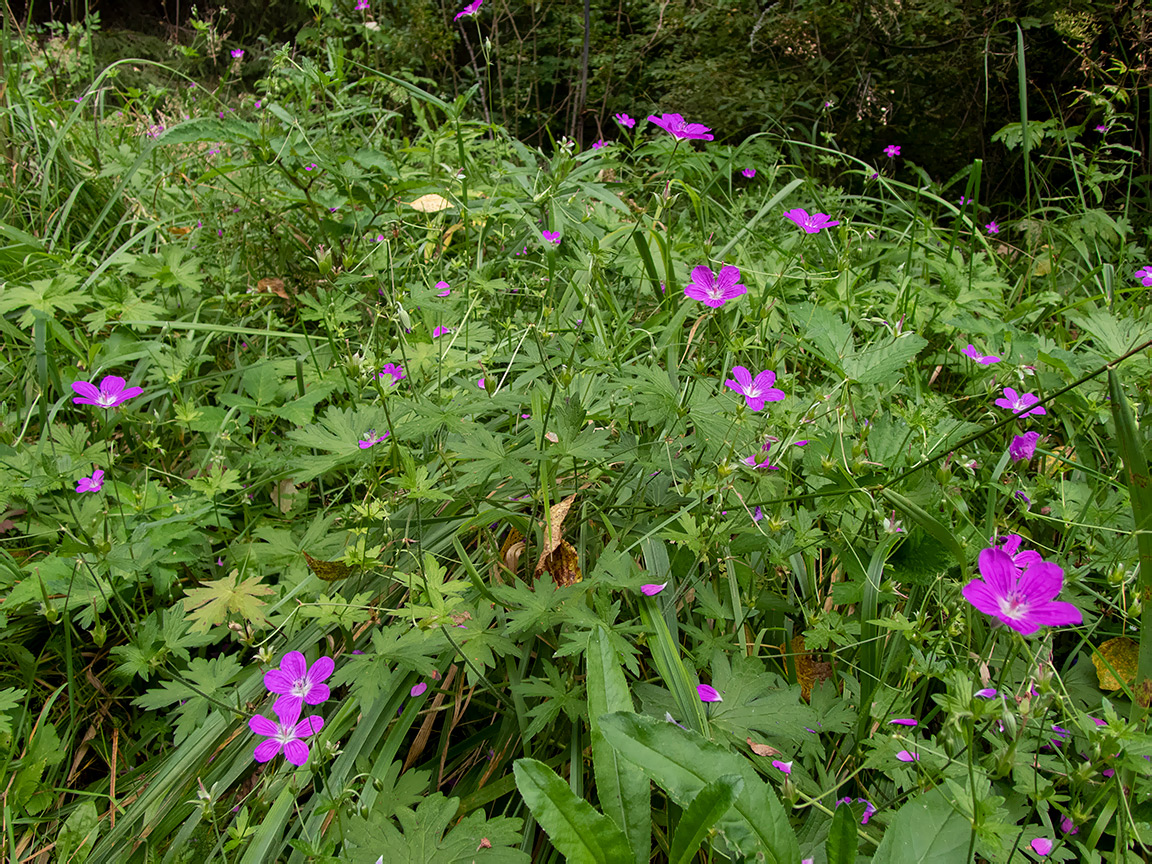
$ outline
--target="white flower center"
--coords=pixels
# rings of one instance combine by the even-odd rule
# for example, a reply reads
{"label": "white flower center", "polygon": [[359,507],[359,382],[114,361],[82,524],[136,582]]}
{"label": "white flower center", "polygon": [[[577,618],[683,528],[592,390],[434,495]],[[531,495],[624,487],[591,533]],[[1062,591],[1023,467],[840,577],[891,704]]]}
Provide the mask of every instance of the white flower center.
{"label": "white flower center", "polygon": [[96,398],[96,404],[102,407],[109,408],[114,407],[117,397],[102,393]]}
{"label": "white flower center", "polygon": [[999,602],[1001,615],[1013,619],[1017,619],[1027,614],[1029,605],[1026,597],[1021,597],[1014,590],[1005,597],[1001,598]]}

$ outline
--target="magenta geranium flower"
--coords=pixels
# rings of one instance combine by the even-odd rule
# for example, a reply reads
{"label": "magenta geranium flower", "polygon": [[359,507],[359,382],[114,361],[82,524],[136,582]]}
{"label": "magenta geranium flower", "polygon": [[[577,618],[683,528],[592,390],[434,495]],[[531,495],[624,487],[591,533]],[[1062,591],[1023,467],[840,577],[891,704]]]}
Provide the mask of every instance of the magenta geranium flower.
{"label": "magenta geranium flower", "polygon": [[542,238],[557,245],[561,242],[561,237],[560,232],[554,231],[542,230]]}
{"label": "magenta geranium flower", "polygon": [[1022,435],[1015,436],[1009,447],[1009,454],[1011,459],[1015,462],[1031,460],[1034,455],[1038,441],[1040,437],[1039,433],[1034,431],[1030,431]]}
{"label": "magenta geranium flower", "polygon": [[356,6],[354,7],[356,11],[367,11],[369,8],[369,0],[358,0]]}
{"label": "magenta geranium flower", "polygon": [[279,694],[274,707],[281,718],[281,707],[287,705],[295,705],[297,717],[303,704],[318,705],[327,700],[330,695],[329,687],[323,683],[334,671],[334,660],[330,657],[322,656],[309,667],[303,654],[298,651],[289,651],[283,658],[279,669],[268,670],[264,677],[264,683],[269,692]]}
{"label": "magenta geranium flower", "polygon": [[900,761],[905,762],[910,762],[919,761],[920,757],[919,754],[913,753],[906,750],[901,750],[896,754],[896,758]]}
{"label": "magenta geranium flower", "polygon": [[302,740],[321,730],[324,724],[323,718],[313,715],[298,722],[302,704],[297,700],[287,702],[278,699],[273,708],[280,722],[276,724],[262,715],[257,715],[249,719],[249,727],[256,734],[270,737],[255,747],[254,760],[263,763],[271,760],[283,750],[286,760],[298,767],[307,763],[309,755],[308,745]]}
{"label": "magenta geranium flower", "polygon": [[830,228],[840,224],[839,220],[833,222],[828,214],[818,213],[810,215],[802,207],[784,212],[785,217],[791,220],[808,234],[815,234],[825,228]]}
{"label": "magenta geranium flower", "polygon": [[898,718],[887,721],[890,724],[900,725],[914,727],[918,725],[918,721],[913,718]]}
{"label": "magenta geranium flower", "polygon": [[981,551],[979,558],[979,569],[983,579],[973,579],[963,589],[963,596],[978,610],[999,619],[1008,626],[1024,635],[1034,633],[1042,626],[1059,626],[1082,623],[1082,614],[1073,603],[1054,600],[1063,588],[1063,570],[1055,563],[1040,561],[1032,564],[1022,571],[1003,549],[988,548]]}
{"label": "magenta geranium flower", "polygon": [[900,155],[901,151],[901,145],[889,145],[884,148],[884,154],[890,158],[894,158]]}
{"label": "magenta geranium flower", "polygon": [[740,366],[734,366],[732,372],[734,379],[728,379],[723,383],[730,389],[745,397],[747,406],[753,411],[758,411],[762,410],[766,402],[779,401],[786,397],[783,391],[773,387],[776,377],[774,372],[766,370],[759,373],[753,378],[750,371],[746,367]]}
{"label": "magenta geranium flower", "polygon": [[746,168],[741,171],[742,176],[748,179],[754,178],[756,174],[756,169],[752,168]]}
{"label": "magenta geranium flower", "polygon": [[1014,388],[1006,387],[1004,391],[1004,396],[995,400],[994,404],[999,407],[1012,412],[1021,416],[1028,416],[1034,414],[1043,415],[1047,413],[1044,407],[1036,405],[1040,400],[1034,393],[1018,393]]}
{"label": "magenta geranium flower", "polygon": [[784,762],[780,760],[772,760],[772,765],[786,775],[791,775],[793,761]]}
{"label": "magenta geranium flower", "polygon": [[714,703],[723,701],[718,691],[710,685],[704,684],[698,684],[696,690],[701,701],[707,703]]}
{"label": "magenta geranium flower", "polygon": [[654,596],[662,592],[668,583],[651,583],[642,585],[640,589],[645,596]]}
{"label": "magenta geranium flower", "polygon": [[687,123],[679,113],[664,113],[658,117],[650,115],[647,119],[677,139],[700,140],[713,141],[713,135],[709,134],[711,130],[702,124],[696,123]]}
{"label": "magenta geranium flower", "polygon": [[1152,287],[1152,266],[1146,266],[1135,272],[1134,278],[1140,280],[1143,286],[1148,287]]}
{"label": "magenta geranium flower", "polygon": [[593,150],[597,150],[607,146],[610,142],[603,139],[600,139],[593,143],[592,148]]}
{"label": "magenta geranium flower", "polygon": [[[876,811],[876,806],[866,799],[862,798],[855,798],[857,802],[865,804],[865,809],[861,819],[861,825],[867,825],[870,818]],[[850,796],[839,800],[836,805],[845,804],[850,805],[853,800]]]}
{"label": "magenta geranium flower", "polygon": [[1000,362],[1001,358],[994,355],[982,355],[972,344],[968,344],[961,352],[981,365],[990,365],[994,363]]}
{"label": "magenta geranium flower", "polygon": [[451,328],[441,326],[437,326],[433,331],[432,336],[434,338],[438,338],[444,335],[450,334],[452,332]]}
{"label": "magenta geranium flower", "polygon": [[441,280],[437,282],[435,286],[438,290],[437,297],[446,297],[451,294],[450,285],[446,282]]}
{"label": "magenta geranium flower", "polygon": [[1053,848],[1053,840],[1043,837],[1038,837],[1031,841],[1030,846],[1036,854],[1043,857],[1049,855]]}
{"label": "magenta geranium flower", "polygon": [[473,0],[462,10],[455,15],[454,21],[466,16],[474,16],[479,10],[484,0]]}
{"label": "magenta geranium flower", "polygon": [[386,377],[392,377],[392,387],[405,377],[403,367],[397,364],[387,363],[382,368],[378,376],[379,379],[383,379]]}
{"label": "magenta geranium flower", "polygon": [[107,376],[100,382],[99,389],[92,383],[81,381],[73,382],[72,389],[80,396],[72,398],[75,404],[88,404],[107,409],[116,407],[131,398],[141,395],[144,389],[138,387],[125,388],[126,381],[118,376]]}
{"label": "magenta geranium flower", "polygon": [[710,307],[719,308],[727,301],[746,294],[747,290],[743,284],[737,284],[741,274],[737,267],[729,265],[723,266],[717,276],[706,266],[700,265],[692,269],[692,280],[686,287],[684,292],[686,296],[699,301]]}
{"label": "magenta geranium flower", "polygon": [[427,690],[428,686],[426,682],[420,682],[412,687],[410,690],[410,697],[415,698],[423,694]]}
{"label": "magenta geranium flower", "polygon": [[96,469],[90,477],[84,477],[79,480],[75,490],[77,493],[94,492],[101,490],[105,473],[102,469]]}
{"label": "magenta geranium flower", "polygon": [[636,120],[625,113],[618,113],[614,115],[614,119],[623,126],[630,129],[635,126]]}
{"label": "magenta geranium flower", "polygon": [[368,449],[387,438],[391,433],[387,431],[379,436],[375,436],[375,429],[370,429],[364,438],[358,439],[358,445],[360,449]]}
{"label": "magenta geranium flower", "polygon": [[997,694],[997,690],[994,688],[984,688],[975,692],[974,696],[987,699],[993,698]]}
{"label": "magenta geranium flower", "polygon": [[1023,539],[1018,535],[1013,534],[1005,536],[1002,544],[997,547],[993,538],[993,546],[1002,551],[1010,557],[1014,566],[1021,572],[1031,566],[1043,562],[1042,556],[1034,550],[1019,550]]}
{"label": "magenta geranium flower", "polygon": [[780,470],[780,466],[769,464],[770,455],[766,452],[762,452],[753,454],[740,460],[742,464],[754,469],[762,468],[768,470]]}
{"label": "magenta geranium flower", "polygon": [[232,49],[230,52],[231,57],[234,59],[242,59],[245,53],[243,49]]}
{"label": "magenta geranium flower", "polygon": [[991,235],[998,234],[1000,230],[1000,226],[994,221],[992,221],[985,226],[985,227],[988,234]]}

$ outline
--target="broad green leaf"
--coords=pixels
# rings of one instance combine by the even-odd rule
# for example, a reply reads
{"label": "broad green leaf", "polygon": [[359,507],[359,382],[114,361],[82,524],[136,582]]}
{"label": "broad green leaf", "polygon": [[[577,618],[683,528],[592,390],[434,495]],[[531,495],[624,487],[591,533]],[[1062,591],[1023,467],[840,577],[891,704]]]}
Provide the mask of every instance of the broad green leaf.
{"label": "broad green leaf", "polygon": [[79,803],[64,823],[56,842],[57,861],[63,861],[69,864],[84,864],[91,852],[100,833],[100,826],[95,805],[90,799]]}
{"label": "broad green leaf", "polygon": [[612,648],[607,630],[597,626],[589,636],[586,658],[587,670],[587,692],[594,774],[601,808],[624,832],[634,853],[636,864],[644,864],[650,857],[651,829],[650,784],[648,778],[633,768],[605,741],[600,728],[599,717],[616,711],[633,712],[633,705],[619,656]]}
{"label": "broad green leaf", "polygon": [[872,860],[873,864],[953,864],[967,860],[972,828],[970,821],[957,812],[939,789],[934,789],[907,802],[897,813],[888,828]]}
{"label": "broad green leaf", "polygon": [[627,759],[634,763],[667,792],[677,804],[687,808],[703,788],[726,774],[737,774],[744,780],[744,788],[732,809],[717,822],[716,826],[731,847],[747,857],[762,852],[771,864],[795,864],[799,859],[799,846],[785,812],[775,794],[745,758],[674,724],[639,715],[616,713],[601,718],[601,727],[606,740]]}
{"label": "broad green leaf", "polygon": [[564,781],[543,763],[532,759],[519,759],[513,764],[517,788],[537,821],[543,827],[557,850],[572,864],[619,864],[634,858],[624,834],[609,818],[599,813],[586,801],[578,797]]}
{"label": "broad green leaf", "polygon": [[744,783],[743,778],[736,774],[726,774],[705,786],[696,796],[684,812],[677,825],[669,857],[671,864],[689,864],[711,828],[733,805],[743,789]]}
{"label": "broad green leaf", "polygon": [[858,845],[856,816],[851,805],[847,804],[837,805],[825,844],[825,850],[829,864],[855,864]]}
{"label": "broad green leaf", "polygon": [[928,343],[926,339],[916,334],[909,333],[890,340],[882,340],[871,343],[858,351],[843,358],[842,364],[846,377],[862,384],[878,384],[891,382],[905,365],[909,363]]}

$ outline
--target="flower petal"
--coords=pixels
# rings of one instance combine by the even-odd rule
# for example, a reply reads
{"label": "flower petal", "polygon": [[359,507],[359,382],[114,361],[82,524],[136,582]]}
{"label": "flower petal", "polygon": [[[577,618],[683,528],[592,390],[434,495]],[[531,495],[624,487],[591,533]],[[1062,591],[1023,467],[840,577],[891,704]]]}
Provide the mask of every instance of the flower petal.
{"label": "flower petal", "polygon": [[103,395],[115,397],[118,394],[125,388],[126,380],[118,376],[107,376],[100,382],[100,391]]}
{"label": "flower petal", "polygon": [[257,745],[253,754],[255,760],[262,763],[269,761],[279,754],[282,745],[275,738],[271,738],[264,741]]}
{"label": "flower petal", "polygon": [[333,658],[326,656],[321,656],[311,667],[307,673],[308,680],[314,683],[322,682],[331,676],[334,670],[334,662]]}
{"label": "flower petal", "polygon": [[979,553],[978,564],[981,575],[991,590],[999,597],[1004,597],[1015,588],[1017,579],[1017,571],[1011,558],[1003,551],[993,548],[986,548]]}
{"label": "flower petal", "polygon": [[309,705],[319,705],[326,701],[330,696],[330,689],[328,685],[321,683],[314,683],[311,686],[306,697],[304,698],[304,702]]}
{"label": "flower petal", "polygon": [[307,662],[303,654],[298,651],[290,651],[285,654],[281,662],[280,668],[291,680],[296,681],[305,676],[307,669]]}
{"label": "flower petal", "polygon": [[297,738],[305,738],[320,731],[324,725],[324,719],[318,715],[312,715],[300,721],[295,727],[292,734]]}
{"label": "flower petal", "polygon": [[278,734],[279,730],[275,723],[262,715],[256,715],[248,719],[248,724],[252,732],[259,735],[268,736],[273,736]]}
{"label": "flower petal", "polygon": [[962,588],[962,594],[969,603],[978,610],[988,615],[999,616],[1001,595],[996,594],[987,584],[975,578]]}
{"label": "flower petal", "polygon": [[740,270],[735,266],[731,265],[727,265],[721,268],[717,282],[721,290],[727,291],[735,287],[739,281],[740,277]]}
{"label": "flower petal", "polygon": [[1030,600],[1041,601],[1051,601],[1059,594],[1063,587],[1064,575],[1062,568],[1053,563],[1043,561],[1027,568],[1017,581],[1017,591]]}
{"label": "flower petal", "polygon": [[291,690],[293,680],[280,669],[272,669],[265,673],[264,678],[264,685],[269,692],[279,694],[288,694]]}
{"label": "flower petal", "polygon": [[284,752],[286,760],[297,767],[303,766],[307,762],[309,754],[308,746],[303,742],[297,739],[293,739],[284,744]]}

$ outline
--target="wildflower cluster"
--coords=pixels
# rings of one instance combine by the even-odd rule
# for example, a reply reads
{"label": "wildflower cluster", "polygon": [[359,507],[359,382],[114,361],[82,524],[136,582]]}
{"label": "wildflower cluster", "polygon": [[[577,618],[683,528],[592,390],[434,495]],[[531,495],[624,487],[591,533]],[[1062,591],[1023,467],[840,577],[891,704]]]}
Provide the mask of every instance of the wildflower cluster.
{"label": "wildflower cluster", "polygon": [[291,650],[283,658],[280,668],[271,670],[264,675],[264,683],[269,692],[279,696],[272,707],[278,719],[278,724],[260,714],[249,719],[249,727],[254,733],[269,738],[256,746],[253,756],[257,762],[268,762],[282,751],[287,761],[298,767],[307,763],[309,750],[304,739],[323,729],[324,719],[316,714],[300,720],[303,705],[315,706],[324,703],[330,696],[329,687],[323,682],[329,678],[334,670],[333,658],[322,656],[310,668],[301,652]]}

